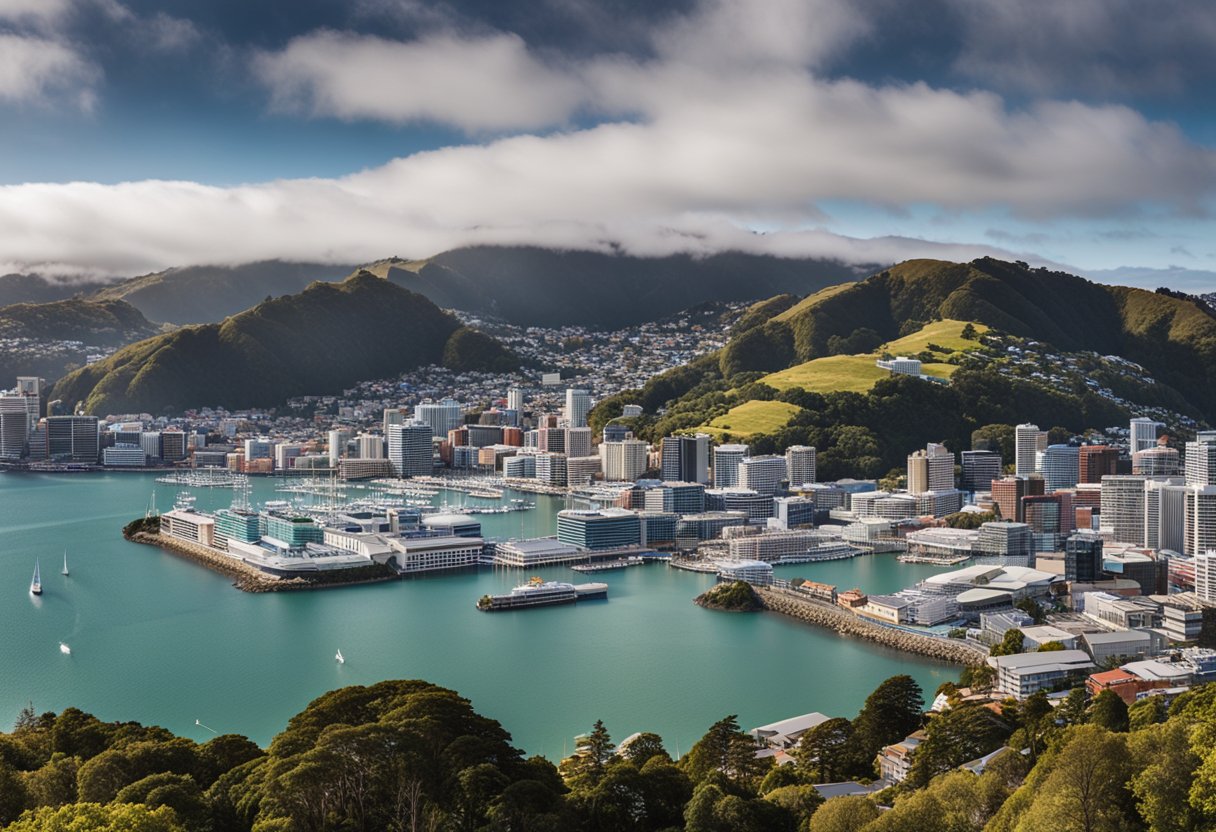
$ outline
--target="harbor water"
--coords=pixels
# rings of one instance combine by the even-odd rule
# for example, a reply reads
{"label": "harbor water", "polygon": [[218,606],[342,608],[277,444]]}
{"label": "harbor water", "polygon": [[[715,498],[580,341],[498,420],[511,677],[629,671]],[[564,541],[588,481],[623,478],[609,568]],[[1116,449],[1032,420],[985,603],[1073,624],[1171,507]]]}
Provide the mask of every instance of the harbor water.
{"label": "harbor water", "polygon": [[[235,590],[228,579],[159,549],[123,541],[121,527],[144,513],[155,488],[160,510],[170,509],[176,493],[144,473],[0,474],[0,726],[7,730],[27,702],[40,712],[74,706],[108,719],[156,724],[202,741],[211,735],[194,721],[265,744],[309,701],[333,687],[417,677],[458,690],[482,713],[500,721],[524,751],[557,759],[572,748],[572,738],[601,718],[618,740],[637,730],[661,733],[673,753],[684,751],[716,720],[735,713],[744,729],[811,711],[852,717],[873,687],[892,674],[910,673],[929,697],[941,682],[957,678],[958,668],[895,652],[769,614],[730,614],[703,610],[690,603],[714,578],[653,563],[595,575],[609,586],[607,599],[494,615],[479,614],[474,605],[482,595],[503,593],[532,576],[579,583],[581,577],[569,568],[464,571],[372,585],[306,592],[247,594]],[[901,564],[889,555],[778,568],[778,573],[876,592],[892,592],[938,570]],[[487,537],[526,537],[553,534],[560,499],[508,491],[506,497],[536,502],[535,510],[477,516]],[[226,507],[233,499],[232,489],[191,489],[201,510]],[[281,481],[264,478],[251,482],[254,502],[290,497],[274,490]],[[496,502],[445,492],[434,503],[492,505]],[[32,599],[28,583],[39,558],[45,594]],[[65,547],[71,563],[70,578],[59,574]]]}

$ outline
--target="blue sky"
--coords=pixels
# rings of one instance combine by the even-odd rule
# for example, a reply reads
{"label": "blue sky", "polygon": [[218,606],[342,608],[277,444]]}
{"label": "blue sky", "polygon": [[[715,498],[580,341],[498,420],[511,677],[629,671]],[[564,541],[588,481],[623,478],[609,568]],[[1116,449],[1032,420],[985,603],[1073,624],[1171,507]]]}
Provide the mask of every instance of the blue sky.
{"label": "blue sky", "polygon": [[421,0],[153,2],[137,0],[0,0],[0,270],[127,274],[184,264],[280,258],[350,263],[392,255],[423,257],[468,242],[622,249],[644,254],[736,248],[869,264],[922,255],[964,259],[988,253],[1062,265],[1109,280],[1117,268],[1159,269],[1181,288],[1216,290],[1216,245],[1210,232],[1216,177],[1216,6],[1205,2],[1110,0],[770,0],[427,2]]}

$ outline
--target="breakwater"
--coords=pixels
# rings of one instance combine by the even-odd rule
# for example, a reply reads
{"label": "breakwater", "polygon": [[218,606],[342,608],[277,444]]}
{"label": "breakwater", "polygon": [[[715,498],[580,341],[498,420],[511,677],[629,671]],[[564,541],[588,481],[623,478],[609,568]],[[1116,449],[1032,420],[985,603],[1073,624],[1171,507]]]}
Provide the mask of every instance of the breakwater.
{"label": "breakwater", "polygon": [[380,564],[301,578],[276,578],[238,559],[203,545],[161,535],[155,532],[141,530],[123,534],[131,542],[154,546],[182,557],[233,579],[233,586],[244,592],[257,593],[312,590],[381,582],[399,578],[391,568]]}
{"label": "breakwater", "polygon": [[767,610],[832,630],[840,634],[864,639],[884,646],[946,662],[968,665],[982,664],[987,657],[987,651],[962,641],[917,634],[867,621],[842,608],[809,598],[802,598],[785,591],[755,586],[756,591]]}

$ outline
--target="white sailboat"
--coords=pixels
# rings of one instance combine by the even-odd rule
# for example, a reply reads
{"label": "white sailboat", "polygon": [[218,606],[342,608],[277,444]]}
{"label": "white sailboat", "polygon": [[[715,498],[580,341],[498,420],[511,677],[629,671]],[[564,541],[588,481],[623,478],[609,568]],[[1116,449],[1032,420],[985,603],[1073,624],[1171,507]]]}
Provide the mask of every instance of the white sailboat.
{"label": "white sailboat", "polygon": [[340,649],[338,649],[336,654],[335,659],[339,664],[345,664],[345,659]]}
{"label": "white sailboat", "polygon": [[37,596],[42,594],[42,586],[40,578],[40,566],[37,560],[29,590],[31,594]]}
{"label": "white sailboat", "polygon": [[71,655],[71,649],[65,642],[60,642],[59,645],[60,652],[66,655]]}
{"label": "white sailboat", "polygon": [[69,571],[67,556],[67,549],[65,548],[63,561],[62,576],[69,576],[70,572]]}

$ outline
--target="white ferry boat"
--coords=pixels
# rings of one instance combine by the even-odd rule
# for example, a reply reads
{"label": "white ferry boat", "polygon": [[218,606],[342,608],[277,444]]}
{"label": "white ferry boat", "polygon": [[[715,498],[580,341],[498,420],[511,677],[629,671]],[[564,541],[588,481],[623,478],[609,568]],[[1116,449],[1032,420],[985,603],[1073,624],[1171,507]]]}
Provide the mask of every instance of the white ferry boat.
{"label": "white ferry boat", "polygon": [[484,611],[496,611],[571,603],[579,600],[606,597],[608,586],[603,583],[575,584],[531,578],[528,583],[515,587],[508,595],[485,595],[477,603],[477,609]]}

